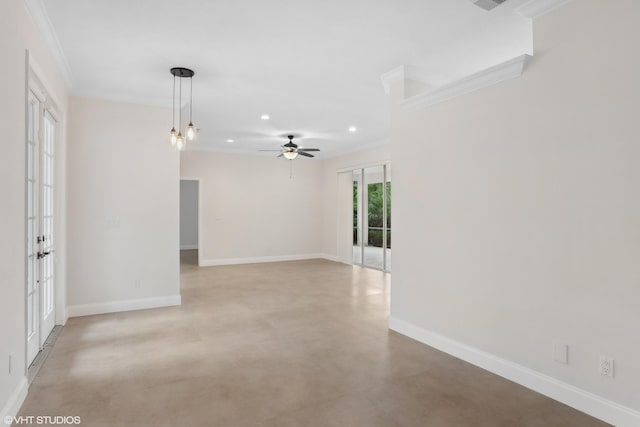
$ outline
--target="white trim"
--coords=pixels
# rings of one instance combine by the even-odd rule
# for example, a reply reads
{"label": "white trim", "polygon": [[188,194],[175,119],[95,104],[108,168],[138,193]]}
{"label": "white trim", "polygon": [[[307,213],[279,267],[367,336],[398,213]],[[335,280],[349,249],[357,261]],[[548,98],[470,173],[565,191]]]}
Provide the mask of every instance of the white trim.
{"label": "white trim", "polygon": [[171,296],[155,297],[131,300],[117,301],[89,304],[70,306],[68,308],[68,317],[78,317],[99,314],[148,309],[181,305],[181,295],[169,295]]}
{"label": "white trim", "polygon": [[[250,150],[249,151],[237,148],[228,148],[216,146],[200,145],[191,144],[187,144],[185,151],[229,154],[243,156],[253,156],[272,159],[275,161],[284,161],[284,159],[278,158],[272,153],[263,152],[261,153]],[[391,141],[387,138],[382,139],[360,145],[357,145],[346,149],[342,149],[327,151],[324,150],[316,154],[314,159],[307,160],[322,161],[339,157],[358,152],[372,149],[387,145]],[[198,180],[194,178],[193,180]]]}
{"label": "white trim", "polygon": [[325,259],[334,261],[336,257],[326,254],[302,254],[300,255],[289,255],[273,256],[257,257],[235,258],[227,258],[207,260],[199,260],[199,266],[202,267],[245,264],[267,263],[317,259]]}
{"label": "white trim", "polygon": [[421,94],[408,98],[401,103],[402,107],[409,110],[421,107],[427,107],[501,82],[518,77],[523,73],[525,65],[531,56],[524,54],[471,75],[451,83]]}
{"label": "white trim", "polygon": [[323,259],[334,262],[342,263],[344,264],[343,262],[338,259],[336,255],[328,254],[318,254],[318,258]]}
{"label": "white trim", "polygon": [[381,139],[376,141],[370,142],[347,149],[343,149],[339,151],[325,151],[323,155],[318,159],[322,161],[335,158],[340,157],[359,152],[366,151],[385,146],[391,143],[389,139]]}
{"label": "white trim", "polygon": [[434,83],[427,73],[416,67],[408,65],[401,65],[381,75],[380,77],[384,91],[388,94],[390,93],[391,85],[400,81],[411,80],[426,84],[430,86]]}
{"label": "white trim", "polygon": [[397,82],[404,81],[405,77],[405,66],[401,65],[381,75],[380,78],[385,93],[389,94],[392,84]]}
{"label": "white trim", "polygon": [[[65,96],[54,91],[55,86],[47,79],[47,75],[36,59],[31,51],[27,49],[28,69],[28,73],[27,77],[30,88],[41,102],[45,103],[45,108],[50,111],[50,112],[58,122],[64,122],[64,112],[62,109],[61,96]],[[36,88],[39,93],[36,93]]]}
{"label": "white trim", "polygon": [[194,250],[198,249],[198,244],[185,244],[187,245],[182,245],[180,246],[180,250]]}
{"label": "white trim", "polygon": [[521,16],[533,19],[543,15],[567,3],[572,0],[531,0],[514,9],[514,11]]}
{"label": "white trim", "polygon": [[443,336],[392,316],[389,320],[389,328],[395,331],[489,371],[595,417],[619,427],[630,427],[640,425],[640,412],[624,406],[564,382],[502,358]]}
{"label": "white trim", "polygon": [[336,173],[341,173],[348,172],[352,171],[356,169],[363,169],[376,166],[390,166],[392,161],[388,160],[380,160],[382,161],[370,162],[358,164],[344,168],[337,169]]}
{"label": "white trim", "polygon": [[68,90],[72,89],[72,76],[70,67],[54,28],[51,22],[42,0],[24,0],[24,5],[33,22],[40,32],[44,42],[53,58]]}
{"label": "white trim", "polygon": [[10,425],[13,423],[5,423],[5,417],[15,417],[18,413],[27,395],[28,391],[28,381],[26,376],[23,376],[18,385],[7,401],[5,405],[2,409],[0,413],[0,425]]}

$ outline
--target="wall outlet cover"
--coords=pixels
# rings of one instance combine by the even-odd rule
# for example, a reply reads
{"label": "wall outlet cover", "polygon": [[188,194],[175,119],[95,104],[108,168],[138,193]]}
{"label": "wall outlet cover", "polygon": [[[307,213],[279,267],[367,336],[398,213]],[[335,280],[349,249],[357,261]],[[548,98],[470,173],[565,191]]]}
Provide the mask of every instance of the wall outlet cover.
{"label": "wall outlet cover", "polygon": [[599,365],[599,371],[601,375],[609,377],[614,377],[614,359],[607,356],[602,355],[600,356]]}
{"label": "wall outlet cover", "polygon": [[556,362],[564,364],[568,364],[568,345],[563,343],[554,343],[553,352],[553,358]]}

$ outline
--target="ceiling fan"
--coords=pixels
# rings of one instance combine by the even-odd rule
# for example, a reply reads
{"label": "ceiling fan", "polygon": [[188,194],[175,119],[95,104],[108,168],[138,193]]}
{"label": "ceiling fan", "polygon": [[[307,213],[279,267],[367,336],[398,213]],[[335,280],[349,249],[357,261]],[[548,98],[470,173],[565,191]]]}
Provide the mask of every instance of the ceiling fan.
{"label": "ceiling fan", "polygon": [[289,160],[293,160],[299,155],[306,157],[316,157],[308,152],[313,151],[321,151],[316,148],[299,148],[299,146],[293,142],[294,135],[288,135],[287,138],[289,139],[288,143],[284,144],[281,150],[258,150],[261,151],[278,151],[282,152],[276,157],[284,157]]}

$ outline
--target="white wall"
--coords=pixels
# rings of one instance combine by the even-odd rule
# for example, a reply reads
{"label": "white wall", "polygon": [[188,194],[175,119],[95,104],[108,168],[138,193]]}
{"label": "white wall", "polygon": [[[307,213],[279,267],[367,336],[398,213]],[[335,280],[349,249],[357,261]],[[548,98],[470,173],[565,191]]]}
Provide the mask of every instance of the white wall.
{"label": "white wall", "polygon": [[[31,59],[36,62],[48,89],[58,100],[64,117],[67,107],[67,93],[53,61],[20,0],[3,0],[0,4],[0,68],[2,72],[0,83],[0,127],[2,134],[0,142],[0,250],[0,416],[14,415],[26,392],[25,321],[25,173],[25,96],[26,80],[25,51],[29,50]],[[57,269],[64,271],[64,250],[62,246],[57,254]],[[64,129],[59,144],[64,147]],[[12,371],[8,369],[10,355],[12,359]],[[60,243],[64,243],[64,236],[60,236]]]}
{"label": "white wall", "polygon": [[[634,409],[640,410],[640,341],[638,337],[640,289],[640,144],[638,120],[640,61],[637,56],[640,2],[633,0],[577,0],[534,21],[535,56],[521,77],[416,112],[394,107],[392,121],[394,200],[394,262],[391,317],[526,367]],[[602,354],[616,358],[615,379],[598,375],[598,357]],[[569,365],[552,361],[553,342],[569,344]]]}
{"label": "white wall", "polygon": [[167,143],[167,121],[172,116],[169,109],[78,98],[73,97],[70,102],[68,174],[68,249],[69,253],[68,280],[68,297],[70,315],[80,315],[101,311],[178,303],[179,298],[179,153]]}
{"label": "white wall", "polygon": [[180,249],[198,249],[198,189],[199,185],[197,180],[180,180]]}
{"label": "white wall", "polygon": [[293,178],[289,179],[290,163],[283,158],[194,151],[185,151],[181,157],[181,177],[198,178],[201,186],[201,224],[199,248],[200,263],[204,265],[233,262],[246,262],[257,258],[264,259],[281,257],[318,255],[321,248],[322,224],[322,163],[316,159],[296,159],[293,163]]}

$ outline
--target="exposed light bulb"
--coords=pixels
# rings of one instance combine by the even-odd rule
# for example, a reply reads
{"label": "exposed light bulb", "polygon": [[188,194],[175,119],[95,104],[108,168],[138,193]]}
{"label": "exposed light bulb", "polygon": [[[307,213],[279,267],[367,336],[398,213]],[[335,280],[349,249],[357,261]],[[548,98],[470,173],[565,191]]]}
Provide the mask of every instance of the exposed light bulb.
{"label": "exposed light bulb", "polygon": [[348,131],[352,133],[357,132],[357,127],[353,126],[350,126],[348,129]]}
{"label": "exposed light bulb", "polygon": [[194,125],[190,122],[187,127],[186,130],[186,136],[189,141],[191,141],[194,139],[196,135],[196,131]]}
{"label": "exposed light bulb", "polygon": [[185,140],[181,133],[178,133],[176,140],[176,146],[178,150],[183,151],[185,148]]}
{"label": "exposed light bulb", "polygon": [[172,146],[175,146],[177,141],[177,131],[174,129],[176,128],[172,128],[169,135],[169,140]]}
{"label": "exposed light bulb", "polygon": [[295,159],[298,155],[298,152],[296,151],[285,151],[283,154],[286,159],[291,160]]}
{"label": "exposed light bulb", "polygon": [[261,120],[267,121],[271,118],[270,117],[268,114],[264,114],[260,116]]}

